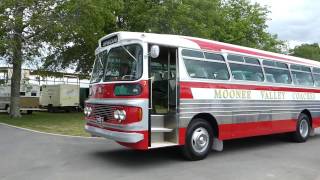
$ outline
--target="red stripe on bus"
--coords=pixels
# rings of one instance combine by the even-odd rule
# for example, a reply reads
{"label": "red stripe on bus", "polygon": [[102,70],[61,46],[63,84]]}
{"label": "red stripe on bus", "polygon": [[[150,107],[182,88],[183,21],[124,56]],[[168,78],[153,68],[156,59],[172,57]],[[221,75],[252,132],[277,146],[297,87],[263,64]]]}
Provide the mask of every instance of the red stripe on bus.
{"label": "red stripe on bus", "polygon": [[315,128],[319,128],[320,126],[320,117],[316,117],[318,118],[312,118],[312,127]]}
{"label": "red stripe on bus", "polygon": [[225,124],[219,125],[219,139],[221,140],[225,140],[241,138],[248,137],[264,135],[275,134],[279,133],[292,132],[296,130],[296,124],[297,120],[293,119],[292,119],[287,120],[265,121],[255,122],[251,122],[232,124]]}
{"label": "red stripe on bus", "polygon": [[216,51],[220,51],[225,50],[232,51],[236,52],[243,53],[255,56],[259,56],[267,58],[272,58],[276,59],[285,60],[294,63],[307,64],[312,66],[316,66],[315,65],[310,63],[294,60],[287,58],[282,57],[274,55],[266,54],[268,53],[256,52],[258,51],[244,49],[231,46],[225,45],[218,43],[202,41],[197,39],[187,38],[189,40],[194,42],[199,45],[201,49]]}
{"label": "red stripe on bus", "polygon": [[[295,119],[289,119],[287,120],[264,121],[254,122],[250,122],[231,124],[223,124],[219,125],[219,139],[222,140],[227,140],[241,138],[257,136],[274,134],[290,132],[294,132],[296,129],[296,124],[297,120]],[[187,129],[185,128],[179,128],[179,144],[184,146],[187,134],[186,133]],[[320,117],[317,117],[312,119],[312,127],[315,128],[319,128],[320,126]]]}
{"label": "red stripe on bus", "polygon": [[[91,86],[92,96],[91,94],[90,98],[95,98],[99,99],[104,98],[110,98],[127,99],[138,98],[142,98],[144,99],[149,98],[149,94],[148,81],[146,80],[142,80],[136,83],[139,84],[140,84],[142,88],[141,87],[142,91],[141,94],[136,96],[115,96],[114,93],[114,88],[115,84],[125,84],[120,82],[108,84],[95,84]],[[133,84],[135,83],[131,83],[129,84]]]}
{"label": "red stripe on bus", "polygon": [[186,98],[191,99],[193,98],[191,90],[191,88],[203,88],[222,89],[234,89],[253,90],[258,90],[277,91],[296,92],[303,92],[320,93],[320,89],[308,89],[304,88],[284,87],[267,86],[263,85],[254,85],[234,84],[215,83],[199,82],[180,82],[180,98]]}

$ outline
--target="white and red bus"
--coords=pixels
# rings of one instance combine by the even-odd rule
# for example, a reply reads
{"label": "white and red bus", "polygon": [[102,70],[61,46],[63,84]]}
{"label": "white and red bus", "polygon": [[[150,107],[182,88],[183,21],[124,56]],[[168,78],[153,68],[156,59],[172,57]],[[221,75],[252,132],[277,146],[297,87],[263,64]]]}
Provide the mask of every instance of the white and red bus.
{"label": "white and red bus", "polygon": [[314,134],[314,129],[320,127],[320,63],[315,61],[244,47],[198,38],[182,36],[158,34],[129,32],[116,32],[99,39],[99,46],[96,50],[96,59],[93,70],[90,87],[90,96],[86,103],[85,111],[86,121],[85,130],[93,135],[103,137],[114,140],[122,145],[136,149],[145,150],[162,147],[173,146],[181,146],[186,156],[193,161],[205,158],[212,148],[222,150],[224,140],[280,133],[289,133],[296,142],[305,142],[310,135]]}

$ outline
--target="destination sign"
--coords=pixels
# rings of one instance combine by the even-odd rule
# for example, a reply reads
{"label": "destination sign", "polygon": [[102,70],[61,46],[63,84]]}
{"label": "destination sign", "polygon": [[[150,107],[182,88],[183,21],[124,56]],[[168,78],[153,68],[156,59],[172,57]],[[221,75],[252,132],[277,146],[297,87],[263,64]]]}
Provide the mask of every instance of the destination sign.
{"label": "destination sign", "polygon": [[112,37],[105,39],[101,41],[101,47],[109,46],[110,45],[118,42],[118,36],[112,36]]}

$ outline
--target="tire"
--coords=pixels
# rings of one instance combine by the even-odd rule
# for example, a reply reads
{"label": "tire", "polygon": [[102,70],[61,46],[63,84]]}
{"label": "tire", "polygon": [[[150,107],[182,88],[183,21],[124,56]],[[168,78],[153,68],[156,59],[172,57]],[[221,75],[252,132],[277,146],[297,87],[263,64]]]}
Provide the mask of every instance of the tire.
{"label": "tire", "polygon": [[53,113],[54,111],[54,109],[52,105],[53,104],[49,104],[47,107],[49,113]]}
{"label": "tire", "polygon": [[186,140],[185,144],[182,148],[184,156],[189,160],[195,161],[196,160],[201,160],[207,157],[207,156],[211,150],[213,142],[213,132],[212,128],[208,122],[202,119],[198,118],[199,119],[194,119],[188,127],[186,135]]}
{"label": "tire", "polygon": [[306,142],[310,135],[311,129],[310,117],[305,114],[300,114],[296,127],[296,130],[292,135],[294,141],[299,143]]}
{"label": "tire", "polygon": [[10,106],[8,105],[7,104],[6,109],[7,113],[10,114]]}

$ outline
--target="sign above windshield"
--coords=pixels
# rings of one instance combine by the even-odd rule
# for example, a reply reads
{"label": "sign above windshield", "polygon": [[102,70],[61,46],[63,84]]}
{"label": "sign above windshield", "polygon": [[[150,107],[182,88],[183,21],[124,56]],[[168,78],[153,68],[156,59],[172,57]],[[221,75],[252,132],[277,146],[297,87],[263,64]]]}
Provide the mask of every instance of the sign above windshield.
{"label": "sign above windshield", "polygon": [[105,39],[101,41],[101,47],[104,47],[118,42],[118,36],[112,36],[112,37]]}

